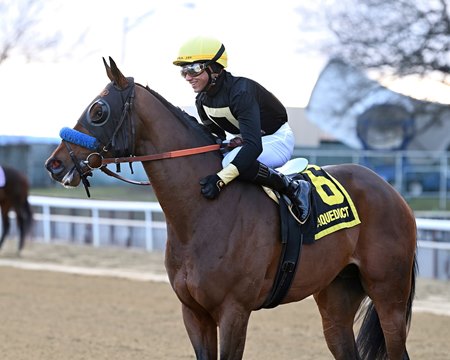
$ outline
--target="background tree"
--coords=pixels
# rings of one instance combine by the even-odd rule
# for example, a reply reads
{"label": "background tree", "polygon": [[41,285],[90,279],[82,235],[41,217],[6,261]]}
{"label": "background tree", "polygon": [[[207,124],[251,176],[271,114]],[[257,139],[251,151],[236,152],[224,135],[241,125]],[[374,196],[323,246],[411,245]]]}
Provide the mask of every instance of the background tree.
{"label": "background tree", "polygon": [[[441,81],[450,85],[449,79],[450,69],[450,27],[449,0],[319,0],[314,7],[307,8],[303,6],[298,10],[302,18],[301,28],[305,31],[309,31],[313,42],[320,45],[314,47],[331,58],[336,56],[351,65],[367,70],[376,70],[381,73],[402,76],[414,74],[437,77]],[[322,33],[321,38],[317,42],[317,36],[319,29]],[[323,29],[327,30],[324,36]],[[311,47],[311,43],[305,45]]]}
{"label": "background tree", "polygon": [[[415,81],[417,76],[440,81],[442,94],[447,94],[450,84],[450,0],[319,0],[308,8],[304,5],[298,10],[302,19],[300,27],[303,32],[308,32],[307,42],[302,43],[302,50],[317,50],[330,59],[339,59],[334,65],[341,63],[337,75],[329,77],[308,105],[307,110],[310,117],[324,120],[318,122],[328,126],[327,131],[334,132],[333,124],[345,124],[344,131],[356,128],[360,139],[373,148],[393,148],[388,141],[391,134],[397,134],[395,146],[425,149],[442,143],[431,139],[446,138],[450,110],[448,97],[437,95],[437,88],[420,95],[414,88],[402,88],[401,93],[410,97],[404,97],[389,93],[379,83],[392,85],[399,79],[403,80],[412,74]],[[414,86],[427,88],[424,83],[416,82]],[[367,75],[379,81],[369,82]],[[366,140],[377,138],[377,144]],[[406,128],[412,131],[408,134],[402,133]]]}
{"label": "background tree", "polygon": [[22,57],[28,60],[38,60],[42,58],[45,52],[56,47],[60,40],[60,34],[49,26],[47,26],[47,31],[45,31],[45,23],[43,17],[43,1],[35,0],[2,0],[0,3],[0,64],[12,57]]}

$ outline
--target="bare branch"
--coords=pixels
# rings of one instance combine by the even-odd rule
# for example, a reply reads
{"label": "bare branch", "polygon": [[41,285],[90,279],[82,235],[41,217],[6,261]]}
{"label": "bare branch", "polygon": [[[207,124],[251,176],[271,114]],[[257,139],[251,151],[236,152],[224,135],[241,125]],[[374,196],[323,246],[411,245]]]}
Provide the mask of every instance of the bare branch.
{"label": "bare branch", "polygon": [[[323,14],[322,18],[315,17],[316,30],[328,30],[329,38],[317,49],[331,58],[340,58],[348,63],[363,69],[374,69],[384,72],[401,76],[413,74],[426,75],[439,72],[444,82],[450,77],[450,22],[448,4],[448,0],[343,0],[334,2],[324,0],[319,2],[320,8],[315,8],[316,14]],[[307,12],[304,8],[299,10],[300,14],[309,18],[307,31],[311,30],[311,11]]]}
{"label": "bare branch", "polygon": [[28,60],[37,59],[42,51],[53,48],[59,43],[60,37],[59,33],[47,34],[39,28],[42,22],[41,19],[43,7],[43,2],[38,0],[21,0],[11,1],[3,1],[0,7],[0,64],[12,56],[21,56]]}

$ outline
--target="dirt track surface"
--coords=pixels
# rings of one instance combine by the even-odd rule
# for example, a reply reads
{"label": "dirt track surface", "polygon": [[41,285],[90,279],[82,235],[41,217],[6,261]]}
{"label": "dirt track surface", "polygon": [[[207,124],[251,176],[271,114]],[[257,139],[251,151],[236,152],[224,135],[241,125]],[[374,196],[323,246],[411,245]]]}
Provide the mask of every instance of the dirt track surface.
{"label": "dirt track surface", "polygon": [[[191,359],[195,358],[182,321],[179,301],[167,283],[163,264],[163,254],[113,248],[94,248],[90,247],[28,243],[21,257],[16,258],[11,239],[0,252],[0,359],[5,360],[62,360]],[[307,299],[298,303],[281,306],[272,310],[264,310],[253,313],[250,322],[244,358],[261,360],[286,359],[333,359],[323,339],[320,316],[313,300]],[[411,359],[446,360],[450,358],[450,316],[429,313],[430,308],[438,313],[445,312],[450,304],[450,284],[419,279],[413,320],[407,344]]]}

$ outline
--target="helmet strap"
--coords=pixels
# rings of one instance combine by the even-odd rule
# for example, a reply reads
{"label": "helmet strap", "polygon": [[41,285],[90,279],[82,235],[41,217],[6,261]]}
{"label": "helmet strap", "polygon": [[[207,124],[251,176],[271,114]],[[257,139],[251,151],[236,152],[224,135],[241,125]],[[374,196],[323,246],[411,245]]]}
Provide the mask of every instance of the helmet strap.
{"label": "helmet strap", "polygon": [[215,62],[220,59],[225,50],[225,47],[222,43],[221,46],[213,58],[205,63],[206,66],[209,66],[210,64]]}
{"label": "helmet strap", "polygon": [[221,57],[225,50],[225,47],[222,43],[221,46],[217,52],[212,59],[204,63],[207,67],[205,71],[208,73],[209,80],[207,85],[203,91],[206,92],[210,90],[216,83],[217,79],[222,72],[223,68],[221,69],[219,73],[215,73],[211,71],[210,65],[217,61]]}
{"label": "helmet strap", "polygon": [[219,73],[214,73],[212,72],[210,67],[207,67],[205,71],[207,72],[209,78],[208,83],[203,91],[203,92],[207,92],[208,91],[213,87],[215,86],[217,80],[221,73],[222,73],[223,69],[221,69]]}

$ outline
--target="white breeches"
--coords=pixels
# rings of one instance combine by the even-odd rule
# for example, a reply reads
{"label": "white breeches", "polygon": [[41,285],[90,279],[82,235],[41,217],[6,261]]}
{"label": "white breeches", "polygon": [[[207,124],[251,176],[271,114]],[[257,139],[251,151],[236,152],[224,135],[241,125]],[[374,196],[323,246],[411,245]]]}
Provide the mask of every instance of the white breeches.
{"label": "white breeches", "polygon": [[[289,124],[285,122],[274,134],[268,135],[262,137],[262,152],[257,160],[269,167],[274,168],[280,167],[290,160],[294,150],[295,140],[293,132]],[[237,147],[225,155],[222,161],[222,166],[225,167],[234,159],[242,147]]]}

